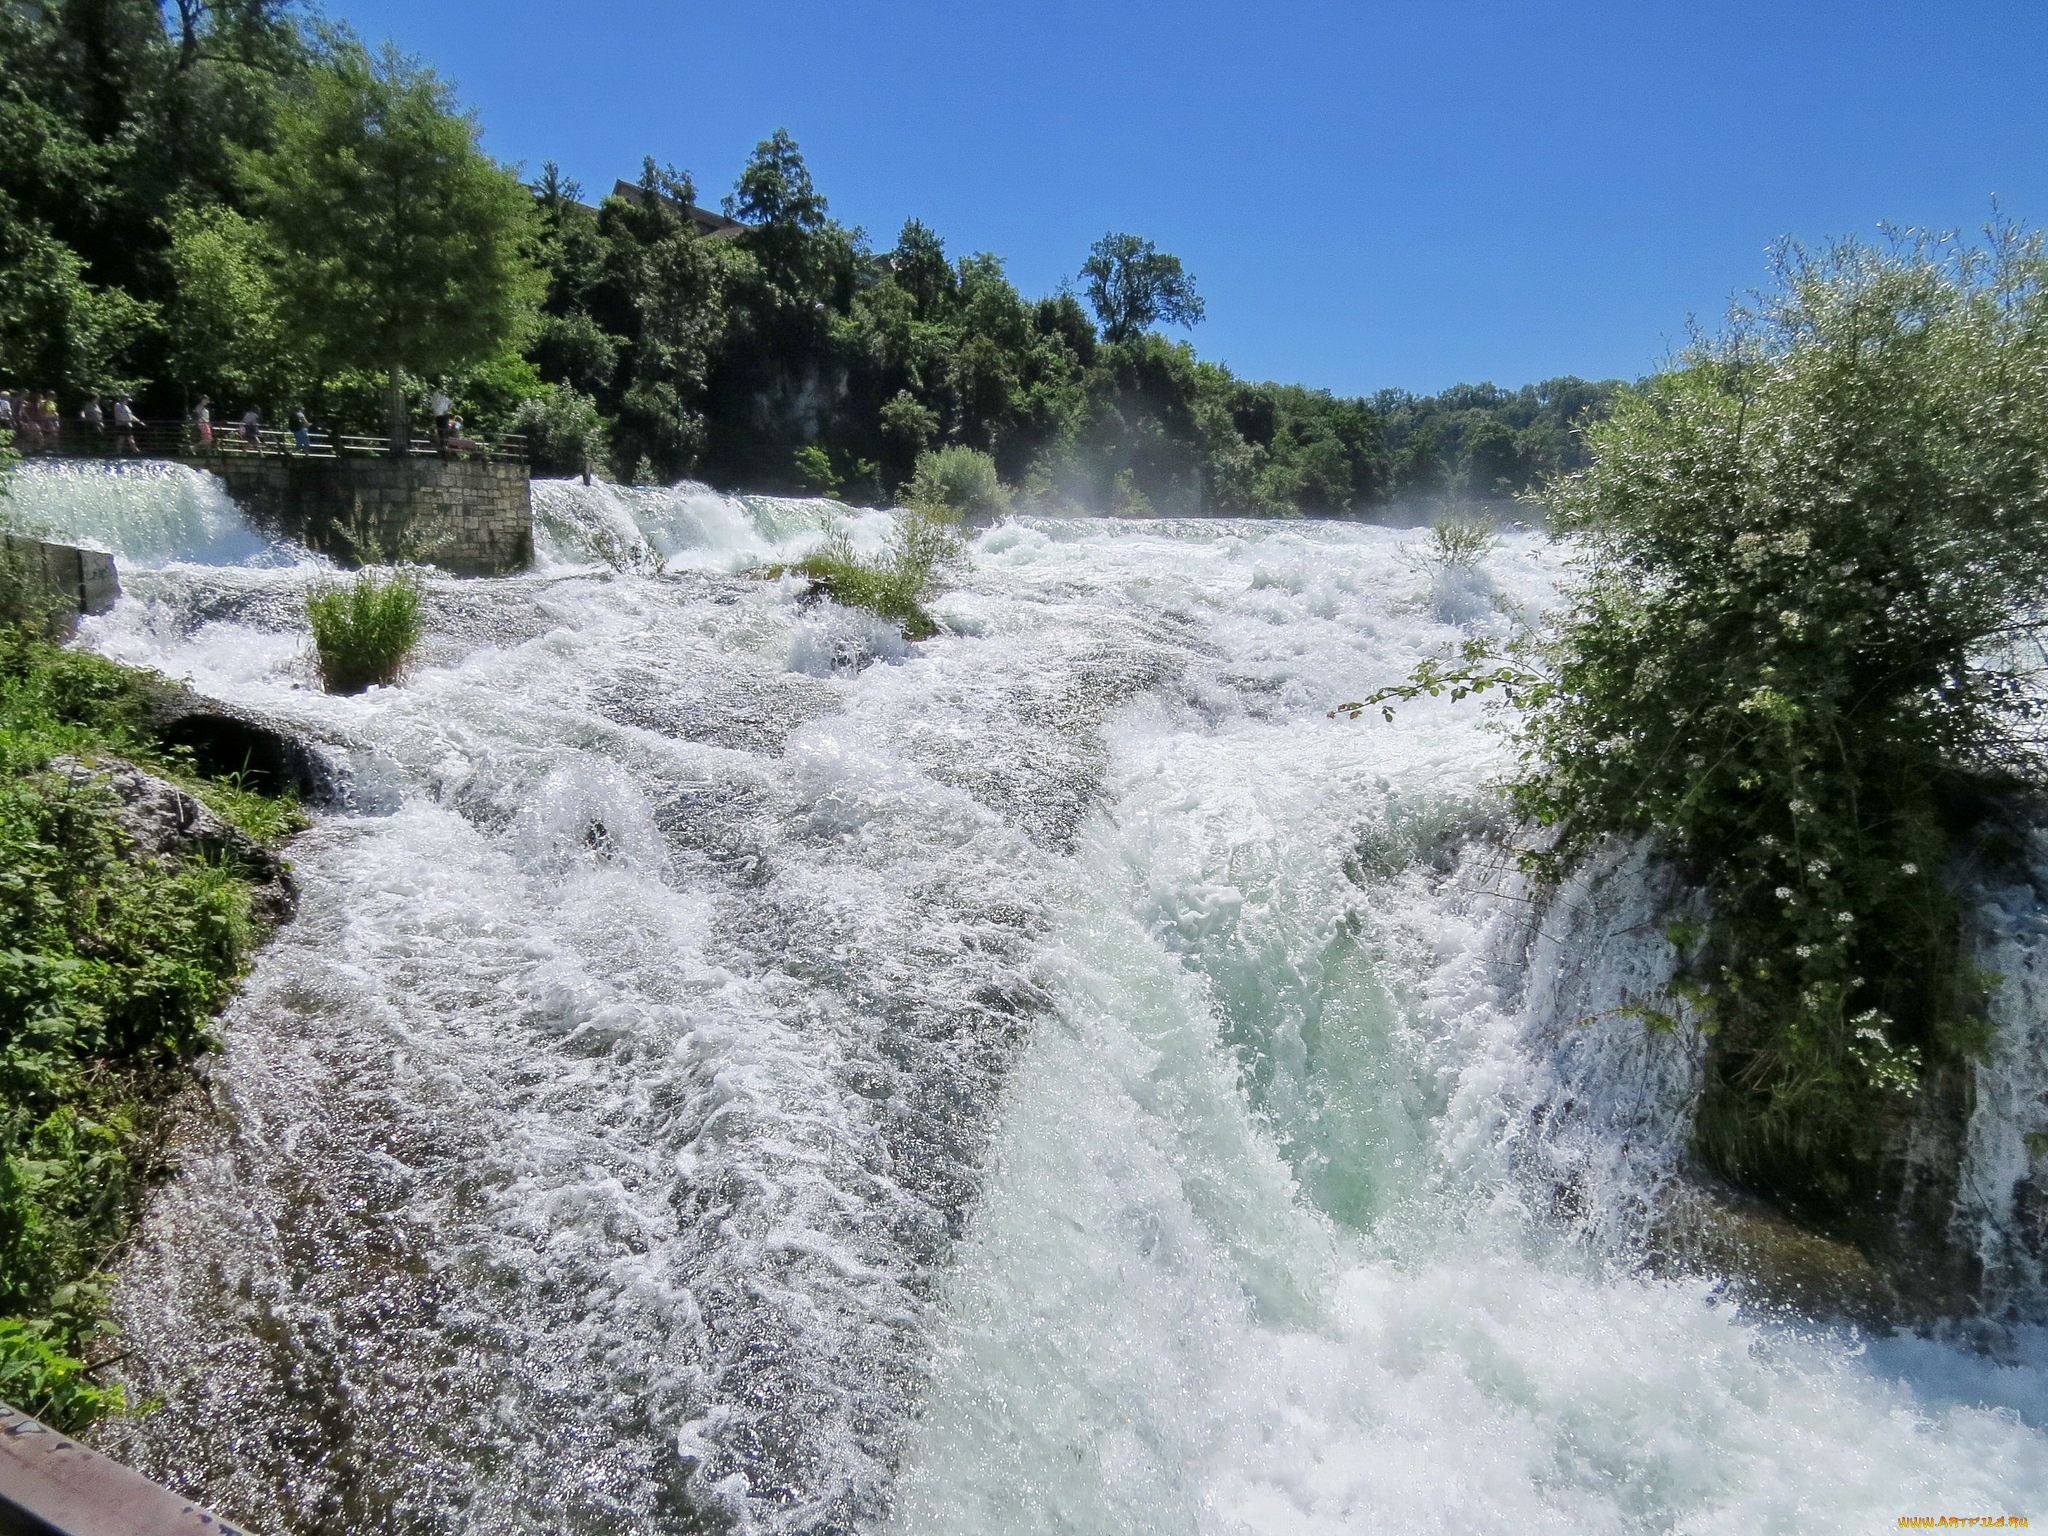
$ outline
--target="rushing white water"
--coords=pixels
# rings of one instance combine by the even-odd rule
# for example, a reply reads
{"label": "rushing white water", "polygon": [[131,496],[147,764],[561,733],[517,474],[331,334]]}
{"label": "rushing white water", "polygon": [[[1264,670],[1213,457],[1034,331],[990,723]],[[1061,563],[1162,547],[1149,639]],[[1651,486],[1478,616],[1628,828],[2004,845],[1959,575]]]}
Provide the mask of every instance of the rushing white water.
{"label": "rushing white water", "polygon": [[258,530],[233,503],[215,477],[181,464],[154,460],[115,462],[31,460],[19,466],[9,478],[6,505],[11,523],[26,532],[61,542],[117,553],[121,569],[152,568],[173,564],[276,566],[306,559],[305,552]]}
{"label": "rushing white water", "polygon": [[[352,791],[293,851],[306,896],[225,1020],[209,1118],[195,1120],[123,1278],[135,1384],[167,1404],[108,1438],[134,1460],[267,1530],[1028,1532],[1857,1531],[1917,1515],[2048,1511],[2048,1359],[2023,1327],[1987,1353],[1802,1325],[1638,1264],[1641,1216],[1681,1145],[1691,1052],[1607,1011],[1663,974],[1656,875],[1620,854],[1537,914],[1497,853],[1480,786],[1500,760],[1475,708],[1425,700],[1388,723],[1324,717],[1441,644],[1549,602],[1561,557],[1536,533],[1512,534],[1479,574],[1433,576],[1408,531],[1319,523],[1023,521],[978,538],[972,575],[936,606],[951,632],[917,647],[735,569],[877,521],[833,506],[557,485],[539,487],[540,575],[430,585],[436,637],[406,687],[333,700],[306,686],[294,603],[312,569],[158,562],[84,641],[298,722],[347,760]],[[2035,1091],[2018,1072],[2013,1106],[1979,1109],[1984,1157],[2022,1168]]]}

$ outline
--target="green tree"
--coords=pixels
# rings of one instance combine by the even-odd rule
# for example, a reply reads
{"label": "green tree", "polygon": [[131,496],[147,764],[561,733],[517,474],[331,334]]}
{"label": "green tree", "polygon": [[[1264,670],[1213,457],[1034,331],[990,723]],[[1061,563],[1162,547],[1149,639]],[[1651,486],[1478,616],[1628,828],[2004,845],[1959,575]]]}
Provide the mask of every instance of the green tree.
{"label": "green tree", "polygon": [[0,200],[0,326],[0,370],[10,381],[97,391],[129,387],[134,379],[123,361],[137,339],[156,319],[155,306],[120,289],[94,285],[86,279],[83,260],[41,224],[17,216]]}
{"label": "green tree", "polygon": [[759,142],[740,176],[733,192],[723,200],[726,216],[757,225],[813,230],[825,227],[828,202],[818,191],[798,147],[786,129],[777,128],[768,140]]}
{"label": "green tree", "polygon": [[[1582,538],[1588,574],[1551,632],[1516,665],[1426,670],[1424,691],[1506,685],[1523,708],[1517,806],[1558,838],[1535,866],[1558,875],[1610,834],[1649,837],[1682,866],[1710,898],[1703,924],[1671,930],[1684,962],[1676,990],[1709,1035],[1695,1145],[1714,1170],[1846,1234],[1884,1246],[1901,1218],[1940,1233],[1949,1208],[1938,1179],[1905,1181],[1907,1133],[1952,1112],[1983,1031],[1981,981],[1966,960],[1958,904],[1943,876],[2001,799],[2043,781],[2040,637],[2048,580],[2048,272],[2039,240],[1999,231],[1988,249],[1932,240],[1886,249],[1851,242],[1817,255],[1786,249],[1774,288],[1671,370],[1619,395],[1610,418],[1589,429],[1592,463],[1551,490],[1559,523]],[[1643,999],[1632,1011],[1668,1025],[1678,1003]]]}
{"label": "green tree", "polygon": [[1113,343],[1124,342],[1158,322],[1190,327],[1204,319],[1205,306],[1178,257],[1159,252],[1153,242],[1125,233],[1109,233],[1095,243],[1080,272],[1089,300],[1104,328],[1105,339]]}
{"label": "green tree", "polygon": [[184,384],[234,393],[273,392],[290,384],[299,370],[288,355],[273,274],[273,261],[262,228],[225,205],[181,206],[166,222],[171,236],[167,257],[174,281],[167,318],[170,363]]}
{"label": "green tree", "polygon": [[268,225],[282,263],[279,284],[292,337],[323,371],[359,370],[385,373],[387,413],[395,452],[407,439],[402,376],[455,372],[487,357],[529,327],[542,284],[525,251],[534,233],[533,198],[513,174],[480,151],[475,120],[456,112],[448,89],[432,71],[388,48],[378,55],[344,44],[287,99],[278,111],[271,148],[244,158],[256,207]]}

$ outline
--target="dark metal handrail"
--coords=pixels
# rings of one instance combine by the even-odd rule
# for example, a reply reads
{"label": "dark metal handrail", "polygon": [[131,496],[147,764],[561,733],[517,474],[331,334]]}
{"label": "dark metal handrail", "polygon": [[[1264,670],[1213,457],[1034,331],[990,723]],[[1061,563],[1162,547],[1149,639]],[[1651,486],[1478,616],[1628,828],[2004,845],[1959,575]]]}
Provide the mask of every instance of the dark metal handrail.
{"label": "dark metal handrail", "polygon": [[[290,430],[258,427],[252,440],[238,423],[213,424],[209,441],[203,441],[195,423],[140,423],[126,431],[109,423],[96,430],[79,420],[62,421],[53,436],[48,429],[15,427],[13,447],[25,457],[117,459],[127,457],[199,461],[253,457],[317,458],[332,459],[341,456],[390,456],[388,437],[310,431],[307,447],[301,448]],[[427,436],[408,439],[408,456],[523,463],[527,461],[527,438],[520,434],[493,434],[442,444]]]}

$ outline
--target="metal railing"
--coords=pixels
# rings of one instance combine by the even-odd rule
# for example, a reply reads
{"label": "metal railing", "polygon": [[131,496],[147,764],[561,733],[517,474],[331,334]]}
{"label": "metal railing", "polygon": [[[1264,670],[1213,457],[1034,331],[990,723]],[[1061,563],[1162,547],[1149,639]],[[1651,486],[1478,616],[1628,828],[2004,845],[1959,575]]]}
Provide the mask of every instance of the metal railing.
{"label": "metal railing", "polygon": [[[16,427],[13,448],[25,457],[118,459],[128,457],[198,461],[267,457],[334,459],[343,456],[390,456],[389,438],[311,431],[302,447],[292,431],[259,427],[252,434],[237,424],[214,425],[206,436],[192,423],[139,423],[127,431],[108,423],[97,430],[80,421],[65,421],[57,429]],[[521,434],[495,434],[438,442],[432,437],[409,438],[409,456],[522,464],[527,461],[527,439]]]}

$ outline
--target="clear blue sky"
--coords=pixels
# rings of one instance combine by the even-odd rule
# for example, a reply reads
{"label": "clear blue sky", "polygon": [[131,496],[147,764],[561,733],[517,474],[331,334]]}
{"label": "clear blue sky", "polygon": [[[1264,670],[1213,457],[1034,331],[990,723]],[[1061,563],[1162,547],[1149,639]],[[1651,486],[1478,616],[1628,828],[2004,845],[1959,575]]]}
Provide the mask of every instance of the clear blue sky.
{"label": "clear blue sky", "polygon": [[330,13],[431,60],[481,115],[487,148],[535,173],[547,158],[597,192],[651,155],[689,170],[713,207],[756,141],[783,125],[797,138],[835,215],[886,246],[907,215],[934,225],[953,252],[996,251],[1027,294],[1050,291],[1106,229],[1136,231],[1185,259],[1210,307],[1194,343],[1242,374],[1360,393],[1391,384],[1426,392],[1463,379],[1515,384],[1561,373],[1637,376],[1681,336],[1688,314],[1717,315],[1732,292],[1761,280],[1771,239],[1869,231],[1879,222],[1976,226],[1994,197],[2023,220],[2048,220],[2048,8],[2041,0],[1774,0],[1460,0],[986,4],[636,1],[581,6],[523,0],[330,0]]}

